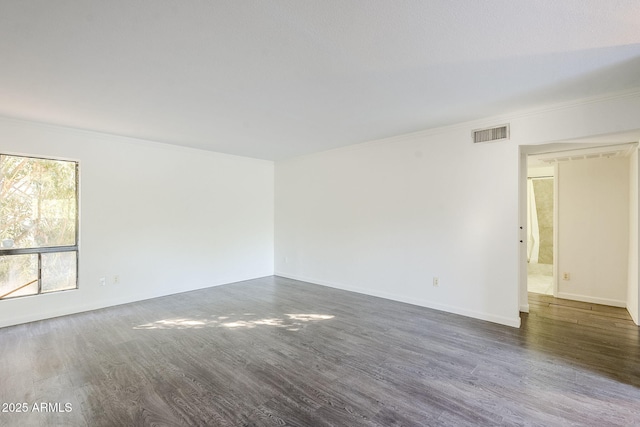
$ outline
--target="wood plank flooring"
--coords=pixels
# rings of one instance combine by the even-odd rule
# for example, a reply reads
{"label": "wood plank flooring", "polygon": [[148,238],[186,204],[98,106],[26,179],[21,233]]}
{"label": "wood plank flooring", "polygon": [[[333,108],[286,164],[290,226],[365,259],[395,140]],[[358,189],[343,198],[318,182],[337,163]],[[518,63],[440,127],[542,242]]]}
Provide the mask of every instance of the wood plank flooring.
{"label": "wood plank flooring", "polygon": [[[516,329],[410,305],[276,277],[269,277],[39,322],[0,329],[0,403],[28,403],[28,413],[0,413],[0,426],[282,426],[436,426],[529,425],[551,426],[580,425],[640,425],[640,331],[617,312],[600,307],[563,304],[533,297],[531,314],[523,314],[523,327]],[[33,412],[33,404],[48,403],[71,404],[71,412]]]}
{"label": "wood plank flooring", "polygon": [[616,331],[620,328],[630,329],[636,331],[638,327],[633,321],[630,315],[626,309],[622,308],[557,298],[549,295],[533,293],[529,293],[528,297],[530,308],[529,317],[536,317],[559,320],[583,325],[587,325],[602,329]]}

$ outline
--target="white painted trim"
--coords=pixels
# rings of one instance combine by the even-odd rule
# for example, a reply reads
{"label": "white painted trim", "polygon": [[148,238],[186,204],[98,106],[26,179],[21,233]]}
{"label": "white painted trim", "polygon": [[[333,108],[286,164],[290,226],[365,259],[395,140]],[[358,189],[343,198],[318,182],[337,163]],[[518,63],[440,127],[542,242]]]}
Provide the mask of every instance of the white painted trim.
{"label": "white painted trim", "polygon": [[529,313],[530,308],[529,304],[523,304],[525,305],[520,305],[520,310],[518,311],[525,313]]}
{"label": "white painted trim", "polygon": [[[414,132],[352,144],[318,152],[277,160],[278,163],[284,163],[288,161],[295,161],[306,157],[322,155],[329,155],[342,152],[365,149],[376,145],[399,142],[423,138],[458,130],[469,130],[477,128],[496,126],[502,123],[508,123],[514,120],[542,114],[555,111],[559,111],[572,108],[596,103],[628,98],[640,97],[640,89],[634,87],[634,89],[615,92],[603,95],[579,99],[520,111],[463,122],[438,127],[434,127]],[[511,140],[505,140],[504,143],[511,143]]]}
{"label": "white painted trim", "polygon": [[[638,308],[640,305],[640,292],[638,292],[638,283],[633,283],[633,279],[638,280],[638,267],[640,263],[638,256],[639,251],[638,249],[639,241],[637,233],[640,228],[638,222],[639,200],[638,191],[630,191],[629,210],[630,230],[635,229],[636,232],[632,240],[630,237],[627,283],[627,310],[635,324],[640,326],[638,315]],[[633,168],[634,174],[630,176],[630,188],[638,189],[640,170],[639,159],[638,155],[640,155],[639,148],[640,142],[637,142],[632,150],[636,155],[635,164]],[[634,288],[637,292],[633,294],[630,288]],[[629,311],[629,305],[633,307]],[[635,255],[635,258],[631,255]]]}
{"label": "white painted trim", "polygon": [[552,235],[553,243],[553,263],[552,270],[553,290],[552,290],[554,297],[557,297],[559,290],[559,272],[558,268],[559,262],[559,233],[560,231],[558,226],[559,222],[559,179],[560,181],[558,163],[554,163],[554,167],[553,200],[553,237]]}
{"label": "white painted trim", "polygon": [[0,123],[16,126],[28,126],[38,128],[45,132],[58,133],[64,133],[69,132],[81,135],[85,135],[92,138],[106,140],[111,143],[115,139],[120,140],[119,142],[141,146],[150,147],[178,152],[197,152],[203,156],[221,159],[233,159],[237,161],[268,164],[273,164],[275,161],[213,151],[209,150],[170,143],[135,137],[87,129],[29,120],[5,116],[0,116]]}
{"label": "white painted trim", "polygon": [[293,275],[277,271],[274,275],[291,279],[348,291],[405,303],[455,314],[504,325],[512,327],[519,328],[521,324],[521,320],[519,316],[514,318],[509,318],[476,311],[463,309],[459,307],[436,303],[421,299],[403,297],[403,296],[386,292],[379,292],[364,288],[345,285],[307,277]]}
{"label": "white painted trim", "polygon": [[[527,239],[528,234],[527,217],[527,189],[528,167],[528,154],[519,145],[519,165],[518,200],[519,206],[518,210],[519,220],[519,238],[518,289],[518,299],[521,312],[528,312],[528,284]],[[521,309],[526,306],[526,311]]]}
{"label": "white painted trim", "polygon": [[584,302],[605,305],[613,306],[617,307],[626,308],[626,301],[586,296],[575,294],[567,293],[563,293],[559,292],[556,298],[566,299]]}
{"label": "white painted trim", "polygon": [[[107,300],[102,300],[98,303],[94,302],[88,302],[71,306],[69,305],[49,304],[47,310],[42,310],[8,318],[0,318],[0,328],[6,327],[58,317],[64,316],[106,308],[147,300],[199,290],[230,284],[272,276],[257,276],[259,277],[243,278],[227,283],[221,283],[207,284],[199,286],[162,293],[155,293],[151,292],[140,293],[123,298],[114,298]],[[54,297],[61,294],[52,293],[21,297],[19,299],[36,297],[39,298]],[[14,301],[18,302],[18,299],[12,300],[3,300],[5,304]],[[67,292],[76,292],[77,290],[64,291]]]}

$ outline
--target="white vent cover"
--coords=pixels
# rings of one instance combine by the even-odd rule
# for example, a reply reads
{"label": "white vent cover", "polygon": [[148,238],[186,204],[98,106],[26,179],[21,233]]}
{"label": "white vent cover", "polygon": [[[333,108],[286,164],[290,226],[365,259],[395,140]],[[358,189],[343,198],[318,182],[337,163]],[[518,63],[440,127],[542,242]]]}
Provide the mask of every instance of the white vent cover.
{"label": "white vent cover", "polygon": [[495,127],[475,130],[472,133],[473,142],[476,143],[488,142],[501,140],[505,140],[509,139],[509,124],[506,124]]}

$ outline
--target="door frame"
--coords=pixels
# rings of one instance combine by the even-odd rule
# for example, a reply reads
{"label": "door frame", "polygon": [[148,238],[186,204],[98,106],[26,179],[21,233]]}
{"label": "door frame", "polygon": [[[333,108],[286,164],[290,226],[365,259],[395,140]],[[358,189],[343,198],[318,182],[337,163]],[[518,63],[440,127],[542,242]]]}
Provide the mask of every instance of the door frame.
{"label": "door frame", "polygon": [[[595,148],[634,143],[637,150],[640,143],[628,141],[617,141],[615,142],[599,142],[595,143],[583,142],[550,142],[545,144],[529,145],[519,145],[519,181],[518,185],[519,193],[518,199],[519,207],[519,261],[518,266],[519,270],[519,306],[520,312],[529,313],[527,282],[527,237],[528,233],[527,224],[527,194],[528,160],[529,155],[564,152],[589,148]],[[558,193],[558,168],[556,163],[554,171],[554,268],[554,297],[558,291],[558,253],[557,248],[559,231],[557,225],[558,221],[557,214],[559,206]],[[630,204],[638,204],[639,195],[635,193],[635,199],[630,199]],[[637,271],[640,261],[636,260],[634,267]],[[632,313],[633,320],[638,324],[640,319],[635,318]],[[640,290],[637,298],[640,305]],[[638,176],[629,178],[638,180]]]}

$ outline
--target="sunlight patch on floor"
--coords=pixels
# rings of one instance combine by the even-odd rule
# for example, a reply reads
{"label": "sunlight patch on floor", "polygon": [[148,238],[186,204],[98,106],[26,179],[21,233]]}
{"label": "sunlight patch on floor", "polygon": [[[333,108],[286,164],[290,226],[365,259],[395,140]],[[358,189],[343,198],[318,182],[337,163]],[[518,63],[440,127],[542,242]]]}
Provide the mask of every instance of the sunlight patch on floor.
{"label": "sunlight patch on floor", "polygon": [[196,329],[210,327],[223,327],[231,329],[244,328],[253,328],[263,326],[268,326],[282,328],[292,331],[300,330],[304,323],[333,319],[334,315],[323,314],[287,313],[280,317],[251,318],[257,316],[253,313],[246,313],[239,315],[233,313],[229,315],[212,316],[209,318],[198,319],[190,318],[176,318],[164,319],[149,323],[136,326],[132,329],[146,330],[177,329]]}

